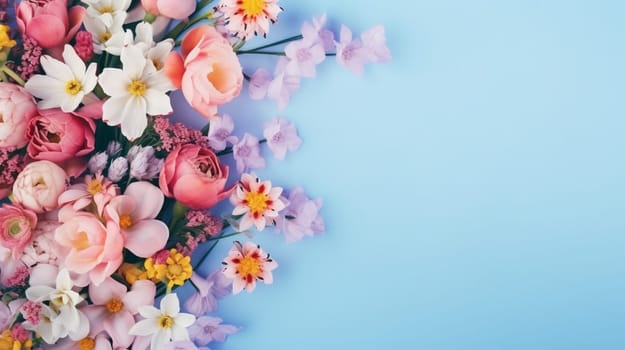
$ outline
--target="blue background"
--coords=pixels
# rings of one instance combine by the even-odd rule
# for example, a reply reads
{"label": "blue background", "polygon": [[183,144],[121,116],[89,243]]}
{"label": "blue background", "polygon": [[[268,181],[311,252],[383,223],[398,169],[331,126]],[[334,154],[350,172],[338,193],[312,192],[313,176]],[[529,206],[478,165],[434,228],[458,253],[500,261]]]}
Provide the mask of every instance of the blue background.
{"label": "blue background", "polygon": [[[215,349],[422,349],[625,349],[625,214],[625,112],[625,26],[623,1],[450,1],[389,1],[281,0],[284,12],[268,38],[277,40],[298,32],[303,19],[327,12],[333,29],[343,22],[358,33],[377,23],[385,25],[393,59],[392,64],[368,66],[364,76],[356,77],[329,58],[319,69],[317,80],[305,80],[286,111],[278,111],[272,102],[252,103],[244,97],[223,109],[234,116],[238,132],[253,129],[259,136],[262,124],[277,114],[296,123],[305,144],[283,162],[272,160],[257,174],[287,188],[302,184],[310,195],[323,197],[327,235],[289,245],[270,231],[253,237],[281,263],[272,285],[223,300],[217,314],[227,322],[242,326],[242,331]],[[220,259],[231,246],[222,244],[202,272],[218,268]],[[269,58],[265,66],[272,69],[276,58]]]}

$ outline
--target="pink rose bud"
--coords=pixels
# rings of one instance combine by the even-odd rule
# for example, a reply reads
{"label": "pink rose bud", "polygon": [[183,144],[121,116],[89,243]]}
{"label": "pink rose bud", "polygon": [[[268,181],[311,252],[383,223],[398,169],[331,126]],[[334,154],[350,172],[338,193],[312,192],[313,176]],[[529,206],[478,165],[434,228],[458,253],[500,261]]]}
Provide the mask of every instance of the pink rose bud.
{"label": "pink rose bud", "polygon": [[229,167],[219,163],[217,157],[212,150],[195,145],[184,145],[173,150],[167,157],[159,178],[160,187],[166,197],[173,197],[183,205],[193,209],[207,209],[212,207],[220,201],[228,197],[234,188],[224,190],[228,177]]}
{"label": "pink rose bud", "polygon": [[26,135],[26,129],[30,119],[37,113],[37,108],[33,97],[24,89],[17,85],[8,83],[0,82],[0,147],[7,148],[20,148],[24,146],[28,143],[28,139]]}

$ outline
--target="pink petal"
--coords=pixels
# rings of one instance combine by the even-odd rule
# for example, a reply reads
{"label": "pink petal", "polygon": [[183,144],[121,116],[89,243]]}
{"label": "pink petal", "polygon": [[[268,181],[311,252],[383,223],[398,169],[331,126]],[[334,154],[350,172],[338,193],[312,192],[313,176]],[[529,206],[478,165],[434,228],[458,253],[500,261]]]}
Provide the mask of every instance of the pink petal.
{"label": "pink petal", "polygon": [[66,33],[66,27],[62,20],[53,15],[39,14],[39,15],[31,19],[26,28],[26,34],[36,40],[42,48],[51,48],[62,44]]}
{"label": "pink petal", "polygon": [[124,307],[127,311],[133,315],[137,314],[139,306],[152,305],[154,301],[156,290],[155,284],[150,281],[146,280],[139,280],[134,283],[131,291],[127,293],[123,300]]}
{"label": "pink petal", "polygon": [[128,312],[120,311],[113,316],[104,320],[104,328],[111,337],[113,344],[113,348],[127,348],[131,344],[134,339],[134,336],[130,335],[128,331],[131,328],[135,325],[135,321],[132,315]]}
{"label": "pink petal", "polygon": [[126,240],[125,247],[137,256],[146,258],[151,256],[163,248],[167,242],[169,235],[169,231],[166,225],[162,222],[158,220],[143,220],[135,224],[130,228],[126,230]]}
{"label": "pink petal", "polygon": [[128,186],[124,194],[133,198],[134,198],[137,205],[133,212],[133,219],[137,220],[152,219],[156,218],[162,207],[164,202],[164,196],[160,189],[148,182],[142,181],[140,182],[134,182]]}
{"label": "pink petal", "polygon": [[122,299],[125,294],[127,290],[125,286],[111,278],[106,278],[99,287],[95,287],[91,286],[89,289],[89,293],[90,297],[94,304],[99,305],[104,305],[113,299]]}

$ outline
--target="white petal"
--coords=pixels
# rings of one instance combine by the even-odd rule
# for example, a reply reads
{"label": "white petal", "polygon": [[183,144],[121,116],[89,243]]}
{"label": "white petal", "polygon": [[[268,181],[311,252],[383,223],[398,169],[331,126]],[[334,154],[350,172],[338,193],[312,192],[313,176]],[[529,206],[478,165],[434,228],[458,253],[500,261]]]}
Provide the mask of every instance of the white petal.
{"label": "white petal", "polygon": [[136,79],[142,76],[144,69],[146,65],[146,60],[142,53],[140,49],[134,46],[128,46],[123,48],[121,52],[121,59],[123,66],[124,73],[131,79]]}
{"label": "white petal", "polygon": [[61,106],[62,111],[68,113],[72,112],[76,110],[80,104],[84,96],[84,92],[80,91],[76,95],[72,95],[66,94],[63,99]]}
{"label": "white petal", "polygon": [[175,341],[182,341],[189,340],[189,335],[187,329],[178,325],[174,324],[172,328],[171,327],[172,335],[172,340]]}
{"label": "white petal", "polygon": [[26,296],[28,300],[35,301],[41,301],[49,299],[50,294],[56,290],[48,286],[40,285],[38,286],[33,286],[27,289],[26,292]]}
{"label": "white petal", "polygon": [[167,315],[172,316],[177,316],[180,311],[180,307],[178,298],[176,294],[167,294],[161,301],[160,307],[162,312]]}
{"label": "white petal", "polygon": [[45,55],[41,57],[40,62],[41,66],[49,77],[65,82],[69,81],[74,79],[74,75],[68,66],[64,64],[60,61],[49,56]]}
{"label": "white petal", "polygon": [[67,269],[63,269],[59,271],[59,272],[56,279],[56,286],[57,290],[70,290],[73,286],[73,284],[70,277],[69,271]]}
{"label": "white petal", "polygon": [[187,313],[179,313],[178,315],[174,317],[174,322],[175,324],[185,328],[189,327],[193,324],[194,324],[196,319],[194,315]]}
{"label": "white petal", "polygon": [[[60,95],[64,95],[65,83],[59,80],[53,78],[49,76],[41,75],[34,75],[27,81],[25,85],[25,89],[32,95],[41,99],[55,98]],[[57,106],[59,106],[59,102],[57,100]]]}
{"label": "white petal", "polygon": [[75,51],[71,46],[66,44],[63,51],[62,55],[66,65],[67,65],[72,72],[75,79],[82,81],[84,77],[86,69],[85,63],[80,58]]}
{"label": "white petal", "polygon": [[155,319],[147,319],[138,322],[129,330],[129,334],[139,336],[145,336],[153,334],[159,331],[160,329]]}
{"label": "white petal", "polygon": [[123,118],[121,125],[122,134],[132,141],[142,135],[147,126],[146,105],[145,99],[138,97],[134,97],[127,100],[126,105],[123,111]]}
{"label": "white petal", "polygon": [[161,115],[166,115],[172,112],[173,110],[170,102],[170,98],[166,94],[156,90],[148,89],[144,96],[147,102],[147,114],[152,116]]}
{"label": "white petal", "polygon": [[82,86],[82,89],[85,94],[87,94],[92,91],[95,87],[98,81],[96,74],[97,67],[97,63],[91,63],[88,67],[84,76],[81,82]]}
{"label": "white petal", "polygon": [[125,117],[123,114],[125,106],[129,97],[127,96],[122,96],[118,97],[113,97],[108,99],[103,105],[103,115],[102,119],[110,126],[113,126],[121,124]]}
{"label": "white petal", "polygon": [[160,317],[162,314],[160,310],[151,305],[146,305],[138,307],[138,311],[141,316],[148,319],[154,319]]}
{"label": "white petal", "polygon": [[124,96],[128,94],[127,88],[131,80],[127,74],[123,71],[119,69],[113,68],[105,68],[99,77],[99,82],[104,92],[108,95],[113,97],[120,96]]}

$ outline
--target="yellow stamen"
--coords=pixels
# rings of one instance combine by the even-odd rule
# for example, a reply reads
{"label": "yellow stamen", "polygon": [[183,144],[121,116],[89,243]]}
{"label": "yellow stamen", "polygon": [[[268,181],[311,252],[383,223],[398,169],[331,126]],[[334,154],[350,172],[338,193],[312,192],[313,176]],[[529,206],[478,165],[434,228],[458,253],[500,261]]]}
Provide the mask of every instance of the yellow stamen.
{"label": "yellow stamen", "polygon": [[253,17],[257,16],[263,13],[263,11],[265,8],[265,1],[263,0],[242,0],[240,6],[240,8],[244,11],[245,15],[247,15]]}
{"label": "yellow stamen", "polygon": [[112,6],[104,6],[99,9],[99,12],[102,14],[110,13],[109,14],[114,12],[114,10]]}
{"label": "yellow stamen", "polygon": [[118,299],[112,299],[106,304],[106,308],[109,313],[116,313],[122,310],[122,309],[124,305],[122,301]]}
{"label": "yellow stamen", "polygon": [[73,96],[78,94],[81,90],[82,86],[81,82],[75,79],[67,82],[65,86],[65,92],[68,94]]}
{"label": "yellow stamen", "polygon": [[104,43],[108,41],[112,36],[112,33],[111,33],[107,31],[107,32],[102,33],[100,36],[100,43]]}
{"label": "yellow stamen", "polygon": [[88,236],[85,231],[80,231],[76,237],[76,239],[72,240],[72,247],[79,251],[83,250],[89,247],[89,241]]}
{"label": "yellow stamen", "polygon": [[133,224],[133,222],[131,216],[127,214],[124,214],[120,216],[119,224],[122,229],[126,229],[130,228]]}
{"label": "yellow stamen", "polygon": [[78,345],[79,350],[93,350],[95,347],[95,340],[91,338],[87,337],[77,342],[77,347]]}
{"label": "yellow stamen", "polygon": [[237,271],[241,276],[245,276],[250,275],[256,278],[262,273],[261,264],[260,260],[254,258],[250,256],[245,256],[247,257],[242,258],[240,262],[237,266]]}
{"label": "yellow stamen", "polygon": [[87,192],[91,194],[92,195],[94,195],[103,191],[103,185],[101,181],[97,179],[92,179],[87,185]]}
{"label": "yellow stamen", "polygon": [[247,192],[245,199],[246,203],[252,213],[257,213],[259,214],[264,213],[268,206],[267,202],[270,197],[263,193],[251,192]]}
{"label": "yellow stamen", "polygon": [[157,322],[158,322],[159,327],[163,329],[167,329],[172,327],[174,322],[173,318],[170,316],[164,315],[159,317]]}
{"label": "yellow stamen", "polygon": [[144,95],[147,89],[147,84],[145,83],[141,80],[136,79],[132,81],[128,87],[128,91],[129,91],[131,95],[135,96],[140,97]]}

